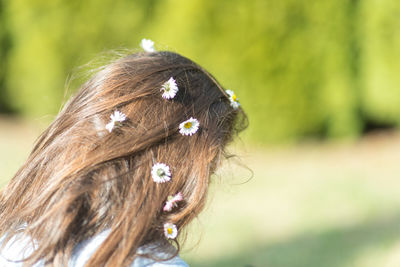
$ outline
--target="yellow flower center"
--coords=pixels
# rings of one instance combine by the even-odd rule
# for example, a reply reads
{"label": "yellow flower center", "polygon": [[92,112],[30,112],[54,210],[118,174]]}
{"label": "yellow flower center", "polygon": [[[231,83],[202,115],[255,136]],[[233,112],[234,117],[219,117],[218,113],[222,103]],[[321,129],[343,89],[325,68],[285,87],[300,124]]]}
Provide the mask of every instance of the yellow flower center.
{"label": "yellow flower center", "polygon": [[168,228],[167,230],[168,234],[170,234],[171,235],[173,231],[172,228]]}
{"label": "yellow flower center", "polygon": [[232,97],[233,101],[237,102],[237,98],[236,94],[233,94]]}
{"label": "yellow flower center", "polygon": [[184,124],[184,126],[186,129],[190,129],[192,127],[192,123],[190,122],[188,122]]}
{"label": "yellow flower center", "polygon": [[162,170],[161,168],[157,170],[157,174],[161,177],[165,175],[166,175],[163,169]]}

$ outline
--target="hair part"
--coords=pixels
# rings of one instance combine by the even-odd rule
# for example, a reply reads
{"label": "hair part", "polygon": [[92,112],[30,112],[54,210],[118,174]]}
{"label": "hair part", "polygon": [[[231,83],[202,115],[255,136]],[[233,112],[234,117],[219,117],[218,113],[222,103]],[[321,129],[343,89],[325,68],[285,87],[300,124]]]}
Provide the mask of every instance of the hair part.
{"label": "hair part", "polygon": [[[3,245],[19,232],[35,241],[36,247],[33,253],[24,261],[27,266],[43,260],[47,266],[65,266],[77,244],[109,229],[109,235],[87,262],[86,266],[127,266],[138,256],[138,248],[151,243],[153,251],[168,252],[172,258],[179,252],[179,244],[176,240],[177,249],[172,249],[163,234],[163,223],[172,222],[181,230],[203,210],[207,194],[210,176],[215,170],[218,158],[224,153],[224,149],[236,133],[247,127],[247,118],[241,108],[233,110],[223,89],[209,73],[188,59],[175,53],[163,52],[131,54],[108,64],[87,81],[65,105],[54,121],[38,139],[28,159],[0,194],[0,236],[6,236]],[[162,162],[171,167],[172,180],[162,184],[155,183],[151,178],[151,168],[155,162]],[[182,136],[178,131],[178,124],[194,116],[200,123],[200,129],[192,136]],[[174,99],[168,100],[162,98],[160,88],[172,76],[180,89]],[[105,128],[110,116],[116,110],[123,112],[127,117],[122,126],[115,128],[110,134]],[[173,195],[180,191],[185,199],[171,212],[163,212],[162,207],[169,195]],[[154,257],[152,251],[139,256]]]}

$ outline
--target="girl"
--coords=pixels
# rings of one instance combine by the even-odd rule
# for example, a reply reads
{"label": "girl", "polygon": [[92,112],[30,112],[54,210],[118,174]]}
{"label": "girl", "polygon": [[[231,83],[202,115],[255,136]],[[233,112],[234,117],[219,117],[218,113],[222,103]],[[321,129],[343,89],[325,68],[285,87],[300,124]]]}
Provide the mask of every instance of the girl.
{"label": "girl", "polygon": [[244,128],[247,121],[234,93],[229,90],[225,91],[209,73],[188,59],[175,53],[154,51],[133,54],[120,59],[104,67],[79,89],[76,95],[71,98],[53,122],[39,138],[26,162],[0,194],[0,266],[187,266],[178,256],[179,244],[176,239],[184,227],[197,216],[204,206],[211,175],[216,169],[226,146],[235,134]]}

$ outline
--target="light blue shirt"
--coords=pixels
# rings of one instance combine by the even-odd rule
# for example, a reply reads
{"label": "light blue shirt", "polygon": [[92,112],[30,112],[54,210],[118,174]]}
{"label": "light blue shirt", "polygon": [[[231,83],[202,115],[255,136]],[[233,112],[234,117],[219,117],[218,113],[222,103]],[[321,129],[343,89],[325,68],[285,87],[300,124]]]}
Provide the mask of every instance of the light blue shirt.
{"label": "light blue shirt", "polygon": [[[19,260],[26,258],[33,252],[33,244],[29,245],[30,241],[26,238],[19,238],[13,237],[6,245],[2,251],[0,251],[0,267],[22,267],[24,263]],[[98,235],[79,244],[74,250],[71,258],[67,267],[83,267],[84,265],[107,237],[110,231],[104,231]],[[179,256],[177,256],[167,261],[157,262],[151,259],[140,257],[136,258],[131,265],[131,267],[183,267],[189,267],[189,265],[182,260]],[[43,262],[39,262],[34,265],[34,267],[40,267],[44,266]],[[140,247],[138,252],[142,253],[146,250]],[[161,254],[156,256],[161,258],[167,256],[165,255]],[[0,245],[1,245],[3,237],[0,240]]]}

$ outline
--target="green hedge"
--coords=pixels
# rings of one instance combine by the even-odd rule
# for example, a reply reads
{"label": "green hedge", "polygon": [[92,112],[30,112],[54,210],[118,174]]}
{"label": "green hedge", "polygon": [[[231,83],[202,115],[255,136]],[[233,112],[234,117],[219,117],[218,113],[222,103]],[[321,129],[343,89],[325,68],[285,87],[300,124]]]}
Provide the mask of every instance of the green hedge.
{"label": "green hedge", "polygon": [[[400,93],[399,87],[400,25],[399,16],[400,2],[393,0],[366,0],[350,1],[340,0],[310,1],[286,0],[282,1],[258,0],[247,1],[231,0],[177,0],[129,1],[96,0],[82,1],[4,0],[5,12],[0,12],[0,21],[4,21],[12,44],[6,51],[1,45],[0,58],[7,57],[3,84],[0,71],[0,94],[8,97],[7,105],[24,115],[35,116],[57,113],[64,96],[65,81],[74,68],[87,62],[100,53],[115,48],[137,48],[141,38],[146,37],[154,40],[158,50],[166,49],[179,52],[200,63],[217,77],[223,85],[236,91],[251,121],[247,136],[257,143],[289,142],[311,137],[352,137],[361,135],[366,121],[396,125],[400,124]],[[0,41],[5,39],[0,33]]]}
{"label": "green hedge", "polygon": [[395,0],[366,0],[360,8],[359,24],[361,25],[360,40],[363,44],[362,75],[363,80],[362,93],[362,108],[369,118],[379,122],[400,125],[400,23],[400,2]]}

